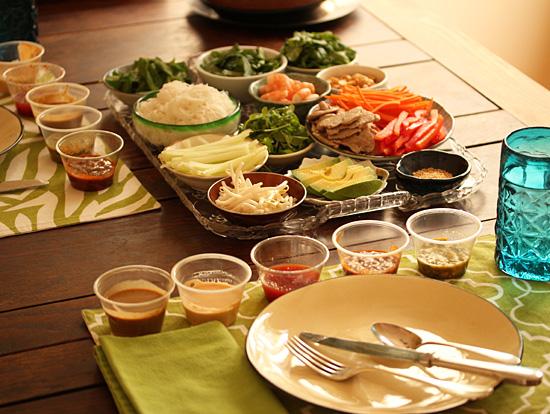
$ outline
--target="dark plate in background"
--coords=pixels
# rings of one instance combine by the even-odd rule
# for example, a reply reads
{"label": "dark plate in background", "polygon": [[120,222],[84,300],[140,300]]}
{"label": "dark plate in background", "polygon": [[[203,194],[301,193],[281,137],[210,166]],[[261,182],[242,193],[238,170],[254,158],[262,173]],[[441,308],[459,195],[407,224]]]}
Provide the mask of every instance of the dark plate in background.
{"label": "dark plate in background", "polygon": [[200,0],[192,0],[191,5],[192,13],[202,16],[211,20],[234,24],[256,27],[271,28],[291,28],[299,26],[305,26],[318,24],[335,20],[343,17],[353,12],[360,4],[360,0],[323,0],[317,5],[313,5],[297,10],[293,10],[290,12],[281,11],[253,12],[244,12],[238,13],[232,10],[220,8],[215,9],[207,4]]}

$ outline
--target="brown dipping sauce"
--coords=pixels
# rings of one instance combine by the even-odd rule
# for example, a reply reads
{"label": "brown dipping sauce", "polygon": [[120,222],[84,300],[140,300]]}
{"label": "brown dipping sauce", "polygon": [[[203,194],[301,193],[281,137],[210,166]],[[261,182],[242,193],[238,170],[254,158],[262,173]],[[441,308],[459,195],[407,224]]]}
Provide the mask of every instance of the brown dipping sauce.
{"label": "brown dipping sauce", "polygon": [[[133,312],[128,310],[119,311],[115,310],[105,311],[108,317],[111,330],[114,335],[131,337],[160,332],[165,314],[166,306],[166,301],[160,302],[157,308],[148,309],[144,306],[145,310]],[[107,293],[106,297],[113,301],[125,304],[141,303],[155,300],[163,296],[166,292],[150,283],[144,282],[141,286],[137,284],[128,285],[128,288],[116,288],[122,284],[116,285],[110,289],[111,294]]]}
{"label": "brown dipping sauce", "polygon": [[69,104],[76,101],[78,99],[67,92],[56,92],[44,94],[34,97],[34,101],[41,104],[50,105],[56,105]]}
{"label": "brown dipping sauce", "polygon": [[[183,304],[187,318],[192,325],[195,325],[214,320],[221,321],[224,325],[229,326],[235,322],[241,301],[240,299],[222,309],[211,307],[205,307],[192,303]],[[185,282],[185,285],[196,289],[205,290],[214,290],[227,289],[234,286],[226,282],[212,281],[204,281],[195,279]]]}
{"label": "brown dipping sauce", "polygon": [[112,185],[116,164],[106,158],[94,159],[91,157],[98,157],[98,154],[79,154],[78,156],[83,158],[90,157],[90,160],[70,159],[65,159],[65,168],[72,186],[77,189],[83,191],[97,191],[105,189]]}
{"label": "brown dipping sauce", "polygon": [[41,121],[43,125],[51,128],[60,129],[69,129],[78,128],[82,126],[82,121],[83,115],[82,111],[76,110],[55,114],[49,114],[43,117]]}

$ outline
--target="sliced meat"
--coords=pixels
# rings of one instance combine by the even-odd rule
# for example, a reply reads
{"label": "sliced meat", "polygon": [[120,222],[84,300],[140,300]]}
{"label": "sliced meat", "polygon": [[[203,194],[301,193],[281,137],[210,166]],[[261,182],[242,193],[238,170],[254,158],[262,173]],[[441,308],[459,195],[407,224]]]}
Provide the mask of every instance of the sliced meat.
{"label": "sliced meat", "polygon": [[352,152],[360,154],[366,154],[370,153],[374,150],[375,144],[374,137],[367,127],[358,134],[353,135],[344,139],[336,140],[340,145],[348,147]]}

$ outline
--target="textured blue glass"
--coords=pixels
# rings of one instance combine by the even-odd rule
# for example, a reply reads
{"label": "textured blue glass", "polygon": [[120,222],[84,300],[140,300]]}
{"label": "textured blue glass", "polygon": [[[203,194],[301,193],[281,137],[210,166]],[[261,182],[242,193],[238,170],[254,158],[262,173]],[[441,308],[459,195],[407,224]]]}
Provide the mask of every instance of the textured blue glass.
{"label": "textured blue glass", "polygon": [[495,230],[497,239],[495,255],[495,259],[500,269],[511,276],[527,280],[550,281],[550,128],[540,127],[532,127],[514,131],[502,142],[497,219]]}

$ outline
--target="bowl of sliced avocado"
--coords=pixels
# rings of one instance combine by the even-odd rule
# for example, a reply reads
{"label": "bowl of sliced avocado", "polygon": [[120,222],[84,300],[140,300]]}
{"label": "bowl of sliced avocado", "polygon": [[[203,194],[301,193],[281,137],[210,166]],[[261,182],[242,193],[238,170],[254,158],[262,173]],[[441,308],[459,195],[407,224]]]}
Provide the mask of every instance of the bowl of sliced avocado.
{"label": "bowl of sliced avocado", "polygon": [[299,180],[306,188],[308,192],[307,202],[318,205],[323,204],[377,194],[383,191],[386,186],[389,174],[387,170],[377,167],[367,160],[360,161],[341,156],[337,157],[323,156],[318,159],[304,159],[299,168],[291,171],[293,177]]}

